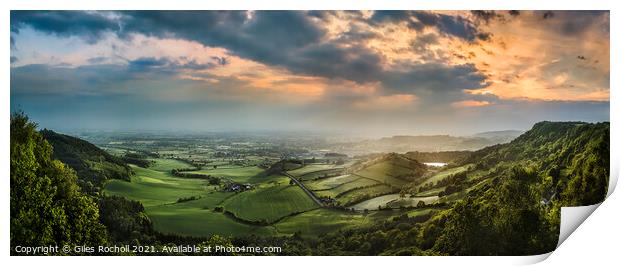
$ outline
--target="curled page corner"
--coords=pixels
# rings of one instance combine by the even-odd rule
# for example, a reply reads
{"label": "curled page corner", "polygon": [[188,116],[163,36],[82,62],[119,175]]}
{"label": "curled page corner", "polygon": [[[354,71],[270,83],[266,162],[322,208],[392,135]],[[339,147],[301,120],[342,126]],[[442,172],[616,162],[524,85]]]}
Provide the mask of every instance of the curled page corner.
{"label": "curled page corner", "polygon": [[589,216],[602,204],[600,203],[591,205],[587,206],[567,207],[561,207],[561,217],[560,232],[558,242],[556,248],[560,246]]}
{"label": "curled page corner", "polygon": [[[618,180],[618,176],[620,175],[620,171],[619,166],[615,164],[611,166],[610,171],[610,176],[609,180],[607,193],[606,197],[608,197],[612,194],[616,187]],[[613,156],[610,158],[614,158]]]}

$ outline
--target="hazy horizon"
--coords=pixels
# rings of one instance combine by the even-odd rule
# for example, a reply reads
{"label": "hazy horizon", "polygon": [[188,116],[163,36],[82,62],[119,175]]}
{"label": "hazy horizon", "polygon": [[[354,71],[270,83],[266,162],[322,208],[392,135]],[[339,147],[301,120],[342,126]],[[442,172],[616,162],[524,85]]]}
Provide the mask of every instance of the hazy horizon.
{"label": "hazy horizon", "polygon": [[397,135],[442,135],[465,136],[487,131],[528,130],[539,121],[573,121],[596,122],[609,121],[609,11],[489,11],[477,12],[455,11],[178,11],[11,11],[11,112],[22,110],[43,128],[64,132],[93,131],[115,131],[204,133],[213,132],[303,132],[373,137],[387,137]]}

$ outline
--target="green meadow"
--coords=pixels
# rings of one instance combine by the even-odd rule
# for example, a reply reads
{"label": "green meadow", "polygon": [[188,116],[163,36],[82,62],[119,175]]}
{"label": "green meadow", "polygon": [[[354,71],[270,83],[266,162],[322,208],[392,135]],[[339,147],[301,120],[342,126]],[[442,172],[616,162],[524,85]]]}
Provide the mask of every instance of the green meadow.
{"label": "green meadow", "polygon": [[224,202],[223,206],[226,211],[229,211],[239,218],[250,221],[263,221],[269,223],[276,221],[286,216],[318,208],[319,206],[307,196],[303,190],[299,187],[286,184],[257,189],[245,192]]}
{"label": "green meadow", "polygon": [[157,171],[170,171],[173,169],[183,169],[192,168],[194,167],[190,164],[179,160],[174,159],[157,158],[153,159],[148,159],[154,162],[154,164],[149,167],[149,169]]}

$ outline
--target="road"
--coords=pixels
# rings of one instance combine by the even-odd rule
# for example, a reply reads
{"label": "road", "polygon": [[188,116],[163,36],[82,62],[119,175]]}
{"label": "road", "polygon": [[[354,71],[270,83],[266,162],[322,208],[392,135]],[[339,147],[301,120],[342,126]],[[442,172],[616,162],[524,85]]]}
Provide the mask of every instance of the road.
{"label": "road", "polygon": [[322,202],[308,189],[307,189],[303,183],[296,179],[296,178],[285,171],[284,171],[281,173],[288,177],[300,187],[309,196],[320,206],[322,207],[324,206]]}

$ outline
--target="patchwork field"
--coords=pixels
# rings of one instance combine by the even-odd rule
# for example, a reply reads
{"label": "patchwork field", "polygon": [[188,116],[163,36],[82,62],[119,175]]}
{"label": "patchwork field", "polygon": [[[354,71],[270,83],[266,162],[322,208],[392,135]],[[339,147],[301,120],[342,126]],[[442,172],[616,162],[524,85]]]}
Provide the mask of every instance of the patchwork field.
{"label": "patchwork field", "polygon": [[[407,202],[396,202],[399,194],[394,194],[406,181],[392,177],[408,171],[406,167],[388,163],[379,163],[368,167],[353,174],[342,174],[343,169],[330,164],[311,164],[289,171],[303,180],[303,184],[317,196],[333,198],[339,206],[352,206],[358,212],[321,208],[298,186],[290,185],[290,178],[279,175],[266,175],[263,169],[255,166],[245,166],[219,165],[219,167],[186,172],[216,176],[240,183],[249,183],[253,185],[248,191],[227,192],[224,186],[211,185],[204,179],[179,178],[170,174],[170,169],[191,168],[189,164],[174,159],[156,159],[156,164],[148,169],[132,166],[135,174],[130,182],[111,180],[105,185],[104,194],[117,195],[142,202],[156,230],[162,232],[182,235],[205,236],[216,234],[238,236],[251,234],[270,235],[291,235],[297,232],[307,237],[312,237],[317,234],[368,226],[378,221],[401,215],[410,210],[376,211],[379,205],[398,208],[396,204],[415,205],[419,198],[406,198]],[[366,208],[371,213],[363,213]]]}
{"label": "patchwork field", "polygon": [[394,163],[390,161],[383,161],[365,168],[355,173],[357,175],[375,180],[381,183],[391,186],[399,188],[408,183],[407,181],[395,177],[398,176],[405,175],[411,172],[411,170],[400,165]]}

